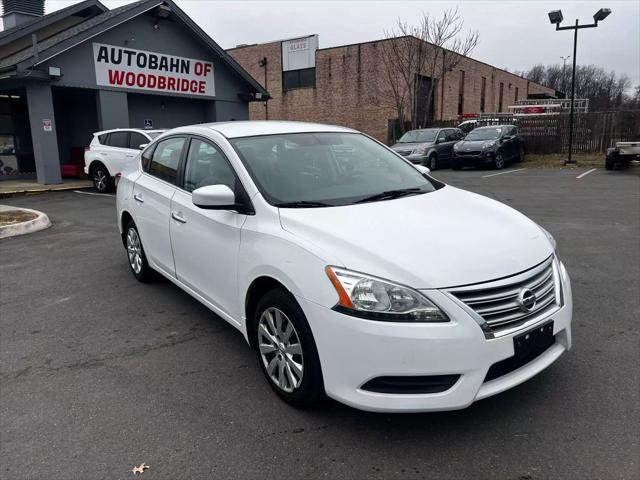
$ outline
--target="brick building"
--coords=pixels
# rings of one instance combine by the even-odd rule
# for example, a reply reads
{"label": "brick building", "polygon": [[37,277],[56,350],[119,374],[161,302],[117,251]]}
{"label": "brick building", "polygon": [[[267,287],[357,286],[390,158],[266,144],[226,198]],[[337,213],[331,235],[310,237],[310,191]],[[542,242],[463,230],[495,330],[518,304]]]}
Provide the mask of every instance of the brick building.
{"label": "brick building", "polygon": [[[269,102],[250,104],[250,119],[274,119],[309,121],[343,125],[363,131],[384,142],[388,141],[391,126],[397,116],[395,108],[391,105],[388,78],[381,58],[384,42],[400,41],[400,39],[391,39],[320,49],[317,34],[305,37],[261,44],[237,46],[227,52],[249,73],[263,85],[272,97]],[[459,119],[462,114],[508,112],[516,100],[534,97],[554,97],[556,92],[552,89],[529,81],[524,78],[468,57],[461,57],[453,70],[446,73],[442,83],[436,79],[432,111],[428,116],[430,121]],[[437,55],[456,55],[439,48]]]}

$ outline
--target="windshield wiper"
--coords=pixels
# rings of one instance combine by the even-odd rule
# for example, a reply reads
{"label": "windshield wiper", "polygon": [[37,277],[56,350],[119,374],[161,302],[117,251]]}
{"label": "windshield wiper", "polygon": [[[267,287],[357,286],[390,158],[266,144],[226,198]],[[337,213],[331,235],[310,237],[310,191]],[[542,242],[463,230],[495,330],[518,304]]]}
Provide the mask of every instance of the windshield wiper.
{"label": "windshield wiper", "polygon": [[364,203],[382,200],[399,198],[404,196],[417,194],[422,191],[420,187],[409,188],[392,190],[382,192],[365,198],[353,203]]}
{"label": "windshield wiper", "polygon": [[334,206],[326,203],[313,201],[294,201],[290,202],[286,202],[280,203],[275,204],[276,207],[283,208],[304,208],[325,207],[329,207]]}

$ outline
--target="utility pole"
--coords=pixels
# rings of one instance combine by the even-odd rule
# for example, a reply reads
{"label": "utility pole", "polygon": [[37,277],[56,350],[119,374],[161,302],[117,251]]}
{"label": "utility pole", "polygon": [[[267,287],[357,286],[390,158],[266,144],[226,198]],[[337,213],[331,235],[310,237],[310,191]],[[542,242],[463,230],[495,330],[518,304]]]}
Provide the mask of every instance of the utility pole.
{"label": "utility pole", "polygon": [[568,55],[567,56],[563,56],[559,57],[563,60],[562,81],[562,91],[565,97],[567,93],[566,88],[566,61],[572,56]]}

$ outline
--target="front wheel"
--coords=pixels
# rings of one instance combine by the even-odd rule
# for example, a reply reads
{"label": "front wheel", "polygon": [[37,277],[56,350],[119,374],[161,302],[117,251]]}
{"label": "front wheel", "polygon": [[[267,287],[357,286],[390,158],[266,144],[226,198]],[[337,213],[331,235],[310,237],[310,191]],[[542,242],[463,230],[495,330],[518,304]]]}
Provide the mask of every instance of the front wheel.
{"label": "front wheel", "polygon": [[500,169],[504,168],[505,164],[504,158],[502,154],[503,153],[498,153],[495,158],[494,161],[494,168],[496,169]]}
{"label": "front wheel", "polygon": [[428,159],[428,165],[427,165],[431,171],[435,171],[437,169],[438,165],[437,155],[435,154],[431,154]]}
{"label": "front wheel", "polygon": [[134,222],[130,220],[127,225],[125,231],[125,243],[129,264],[131,271],[137,280],[146,283],[153,279],[153,272],[147,261],[138,230]]}
{"label": "front wheel", "polygon": [[311,330],[304,314],[295,299],[285,290],[277,289],[269,292],[258,303],[255,316],[255,331],[259,364],[270,386],[285,402],[298,407],[310,406],[318,402],[325,395],[319,358]]}

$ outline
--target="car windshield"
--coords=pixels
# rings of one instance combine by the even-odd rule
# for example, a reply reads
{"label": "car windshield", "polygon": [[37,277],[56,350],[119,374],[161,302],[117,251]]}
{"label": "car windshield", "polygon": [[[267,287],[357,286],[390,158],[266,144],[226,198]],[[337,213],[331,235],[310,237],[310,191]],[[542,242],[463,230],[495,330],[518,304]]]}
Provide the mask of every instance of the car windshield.
{"label": "car windshield", "polygon": [[475,129],[466,135],[465,140],[471,141],[482,140],[494,140],[500,137],[502,129],[493,127],[489,127],[485,128],[479,128]]}
{"label": "car windshield", "polygon": [[398,143],[417,143],[432,142],[435,140],[438,129],[429,129],[427,130],[417,130],[406,132],[398,141]]}
{"label": "car windshield", "polygon": [[333,133],[325,132],[270,135],[231,139],[230,141],[249,172],[261,193],[270,204],[281,207],[326,207],[383,200],[431,192],[444,185],[421,174],[418,170],[381,145],[366,136],[356,133]]}

